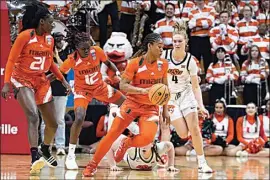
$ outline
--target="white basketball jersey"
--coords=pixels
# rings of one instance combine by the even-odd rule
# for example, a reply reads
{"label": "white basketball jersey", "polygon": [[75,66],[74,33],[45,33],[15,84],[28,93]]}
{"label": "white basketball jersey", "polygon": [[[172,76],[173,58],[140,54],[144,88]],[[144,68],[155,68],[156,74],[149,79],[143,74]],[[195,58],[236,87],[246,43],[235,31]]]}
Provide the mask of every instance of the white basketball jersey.
{"label": "white basketball jersey", "polygon": [[270,137],[270,130],[268,129],[270,129],[269,125],[270,127],[269,117],[265,115],[263,117],[263,124],[265,133],[268,138]]}
{"label": "white basketball jersey", "polygon": [[[126,161],[131,169],[136,170],[150,170],[154,168],[157,164],[158,163],[158,159],[156,155],[153,151],[148,159],[143,158],[142,148],[135,148],[133,147],[129,149],[128,148],[127,155],[125,158]],[[157,143],[157,153],[161,156],[166,153],[167,150],[164,142],[159,142],[161,143]]]}
{"label": "white basketball jersey", "polygon": [[197,75],[197,67],[196,62],[194,58],[190,53],[186,53],[186,55],[182,61],[175,61],[172,55],[172,49],[170,49],[163,52],[162,57],[163,58],[167,59],[169,63],[168,70],[168,81],[170,92],[174,94],[175,93],[182,92],[189,88],[191,88],[191,81],[190,77],[194,75]]}
{"label": "white basketball jersey", "polygon": [[220,136],[224,138],[226,138],[228,134],[229,119],[228,116],[225,116],[223,120],[220,123],[214,116],[213,121],[216,127],[215,134],[216,136]]}
{"label": "white basketball jersey", "polygon": [[254,124],[250,124],[246,118],[246,117],[245,115],[243,122],[243,137],[245,140],[250,141],[256,138],[259,138],[260,128],[260,121],[258,117],[257,118],[256,122]]}

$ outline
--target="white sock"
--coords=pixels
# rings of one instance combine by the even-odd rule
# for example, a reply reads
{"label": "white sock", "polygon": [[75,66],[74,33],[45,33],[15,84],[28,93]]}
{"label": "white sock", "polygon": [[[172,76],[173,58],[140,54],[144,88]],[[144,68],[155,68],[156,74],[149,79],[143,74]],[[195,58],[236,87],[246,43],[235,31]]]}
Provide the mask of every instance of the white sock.
{"label": "white sock", "polygon": [[205,163],[206,163],[205,157],[204,154],[202,155],[197,155],[198,163],[199,167],[200,166]]}
{"label": "white sock", "polygon": [[69,156],[75,155],[76,145],[77,144],[69,144],[69,148],[68,155]]}

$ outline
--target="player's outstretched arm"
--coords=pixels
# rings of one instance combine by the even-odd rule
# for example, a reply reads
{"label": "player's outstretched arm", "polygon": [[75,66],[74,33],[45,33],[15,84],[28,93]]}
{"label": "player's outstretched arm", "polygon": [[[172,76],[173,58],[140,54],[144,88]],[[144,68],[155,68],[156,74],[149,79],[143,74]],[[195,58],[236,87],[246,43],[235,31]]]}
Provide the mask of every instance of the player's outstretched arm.
{"label": "player's outstretched arm", "polygon": [[150,88],[142,88],[133,86],[129,83],[132,81],[124,77],[123,76],[120,82],[120,90],[121,90],[127,93],[132,94],[148,94]]}

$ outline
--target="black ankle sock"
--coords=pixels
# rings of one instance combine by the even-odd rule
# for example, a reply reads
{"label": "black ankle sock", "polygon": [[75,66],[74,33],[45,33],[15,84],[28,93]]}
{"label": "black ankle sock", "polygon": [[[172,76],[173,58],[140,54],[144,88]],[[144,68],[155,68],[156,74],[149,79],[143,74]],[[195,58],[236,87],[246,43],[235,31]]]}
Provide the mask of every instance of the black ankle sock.
{"label": "black ankle sock", "polygon": [[50,155],[50,149],[49,151],[50,145],[46,145],[42,143],[41,145],[41,149],[44,155]]}
{"label": "black ankle sock", "polygon": [[37,147],[34,147],[30,148],[32,160],[32,163],[36,161],[38,158],[38,148]]}

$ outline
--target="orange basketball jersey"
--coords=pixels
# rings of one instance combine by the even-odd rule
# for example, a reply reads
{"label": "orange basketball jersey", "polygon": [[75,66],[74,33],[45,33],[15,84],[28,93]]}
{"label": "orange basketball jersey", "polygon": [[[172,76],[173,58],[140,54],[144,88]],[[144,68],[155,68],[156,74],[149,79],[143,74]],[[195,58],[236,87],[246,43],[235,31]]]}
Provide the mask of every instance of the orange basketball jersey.
{"label": "orange basketball jersey", "polygon": [[[127,79],[131,80],[131,85],[142,88],[149,88],[153,85],[158,83],[162,83],[163,78],[167,78],[168,63],[167,60],[161,58],[156,61],[152,64],[149,64],[144,57],[137,57],[139,58],[135,58],[130,61],[122,76]],[[127,98],[139,103],[144,104],[153,105],[149,99],[147,94],[127,94]]]}
{"label": "orange basketball jersey", "polygon": [[91,91],[95,89],[100,85],[102,85],[103,81],[102,80],[102,76],[100,70],[100,63],[106,61],[107,57],[104,52],[100,47],[96,46],[92,46],[90,49],[90,54],[85,58],[81,58],[78,52],[76,51],[68,56],[68,59],[61,65],[60,69],[63,73],[67,73],[70,69],[74,69],[74,80],[75,92],[84,92]]}
{"label": "orange basketball jersey", "polygon": [[5,82],[9,82],[12,73],[15,76],[29,76],[29,75],[33,76],[42,74],[48,71],[53,61],[53,53],[54,41],[52,36],[48,34],[41,36],[36,35],[35,29],[30,29],[24,31],[19,34],[11,50],[8,61],[14,63],[14,66],[9,69],[13,72],[7,73],[6,72]]}

